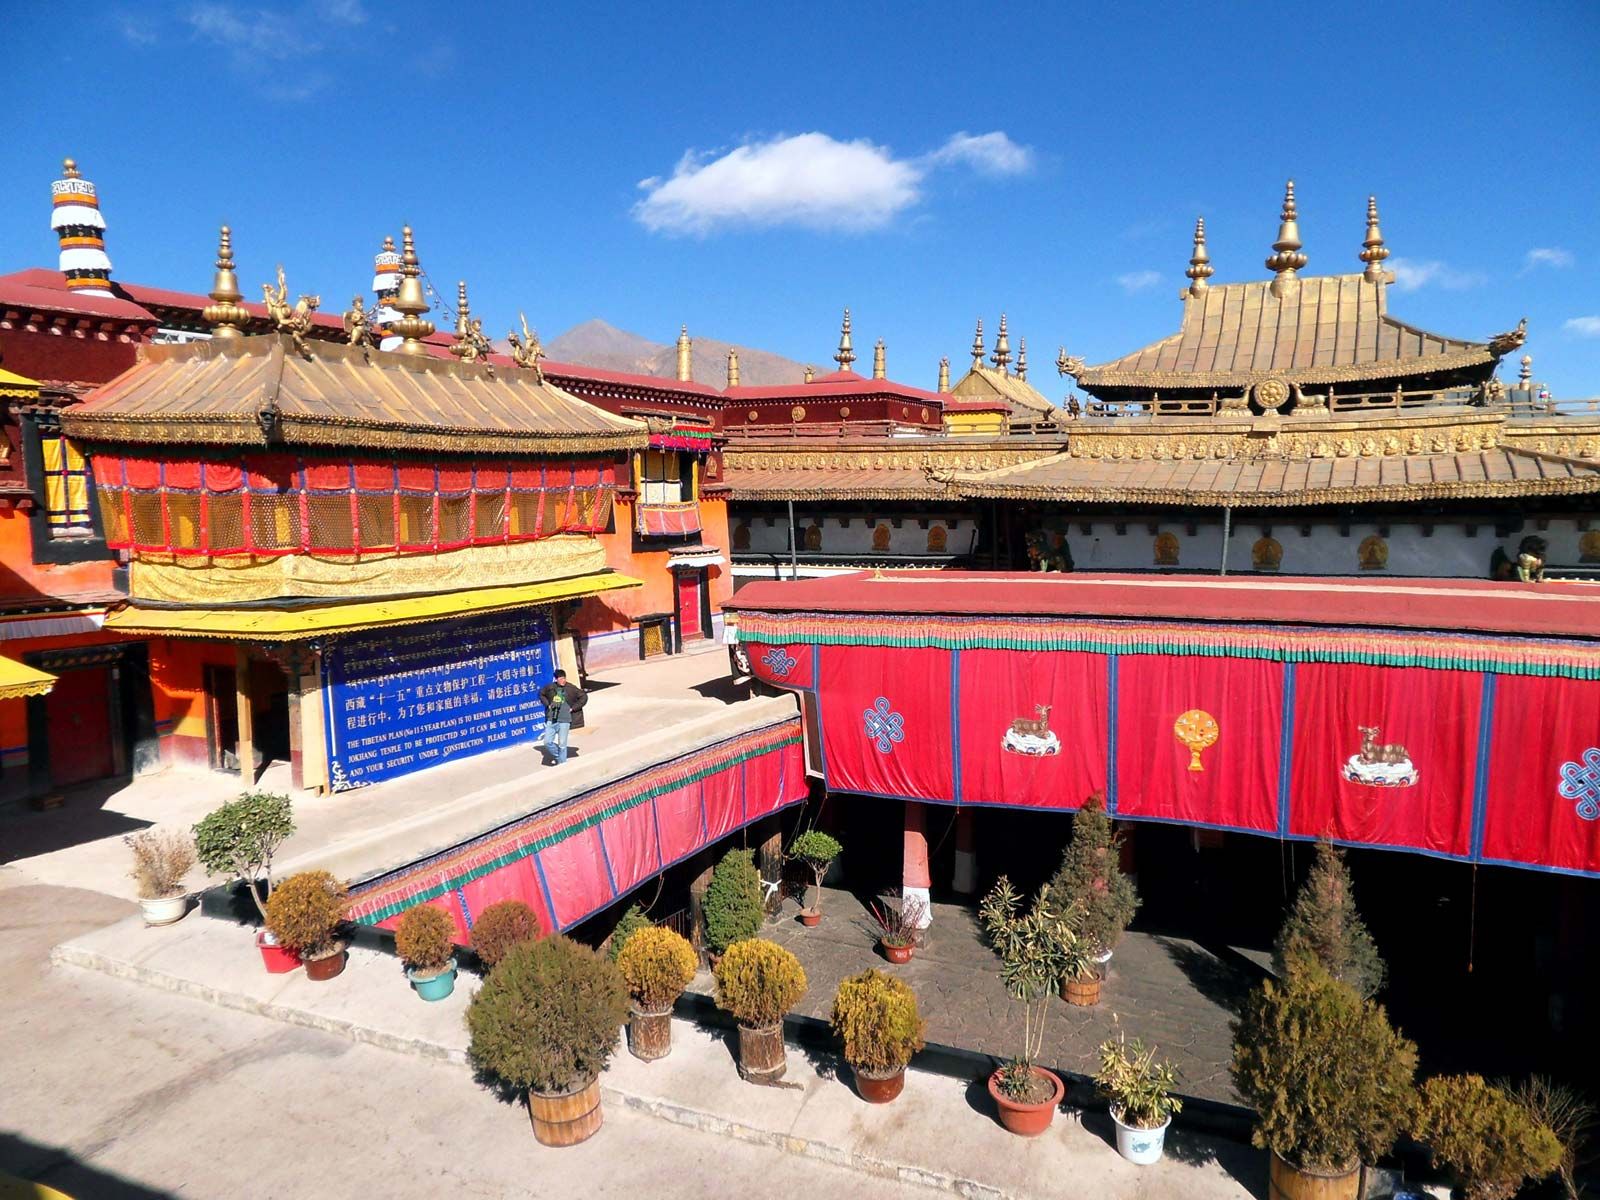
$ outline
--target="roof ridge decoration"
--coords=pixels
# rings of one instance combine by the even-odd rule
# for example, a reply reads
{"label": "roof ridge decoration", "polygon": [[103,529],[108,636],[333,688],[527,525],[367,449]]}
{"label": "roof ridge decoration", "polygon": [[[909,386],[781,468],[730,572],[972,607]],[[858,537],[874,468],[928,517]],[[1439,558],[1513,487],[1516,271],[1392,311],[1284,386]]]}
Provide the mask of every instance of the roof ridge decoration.
{"label": "roof ridge decoration", "polygon": [[881,380],[886,379],[886,349],[884,341],[880,336],[875,343],[873,365],[872,378]]}
{"label": "roof ridge decoration", "polygon": [[1209,287],[1208,281],[1215,273],[1207,251],[1204,216],[1197,217],[1193,241],[1193,252],[1185,275],[1191,282],[1185,293],[1197,298]]}
{"label": "roof ridge decoration", "polygon": [[740,371],[736,347],[730,347],[727,354],[726,377],[726,388],[730,389],[740,386]]}
{"label": "roof ridge decoration", "polygon": [[320,296],[301,294],[292,307],[287,300],[288,292],[284,267],[279,263],[276,275],[276,286],[270,283],[262,285],[264,305],[278,332],[290,336],[297,354],[310,355],[305,336],[312,328],[312,315],[320,305]]}
{"label": "roof ridge decoration", "polygon": [[686,323],[680,326],[680,333],[676,342],[676,381],[681,382],[692,382],[692,341],[687,332]]}
{"label": "roof ridge decoration", "polygon": [[1009,367],[1011,360],[1007,327],[1007,315],[1002,312],[996,340],[994,353],[990,356],[992,364],[1003,374],[1009,374]]}
{"label": "roof ridge decoration", "polygon": [[537,332],[529,328],[524,312],[519,311],[519,319],[522,332],[520,338],[515,331],[508,331],[507,338],[510,348],[510,354],[516,367],[534,369],[536,382],[543,383],[545,378],[542,363],[545,353]]}
{"label": "roof ridge decoration", "polygon": [[983,333],[983,325],[982,318],[978,317],[976,324],[974,339],[970,353],[974,361],[974,367],[981,366],[986,352],[986,348]]}
{"label": "roof ridge decoration", "polygon": [[63,177],[52,183],[52,210],[51,227],[60,242],[58,264],[68,290],[92,296],[115,298],[110,289],[111,263],[105,251],[105,220],[101,214],[95,184],[81,177],[75,160],[68,158],[63,161]]}
{"label": "roof ridge decoration", "polygon": [[421,341],[435,332],[435,324],[421,318],[429,309],[420,281],[421,269],[414,243],[413,230],[408,224],[402,230],[401,280],[391,307],[403,316],[391,325],[392,332],[402,338],[401,345],[395,349],[397,353],[419,358],[428,357],[428,351]]}
{"label": "roof ridge decoration", "polygon": [[1026,340],[1023,336],[1019,341],[1019,346],[1017,364],[1015,375],[1018,380],[1025,383],[1027,375]]}
{"label": "roof ridge decoration", "polygon": [[1272,246],[1274,253],[1265,260],[1265,266],[1276,274],[1271,287],[1273,295],[1281,297],[1295,285],[1298,271],[1307,265],[1308,257],[1301,250],[1302,245],[1298,229],[1294,182],[1291,178],[1286,185],[1278,237]]}
{"label": "roof ridge decoration", "polygon": [[1366,232],[1359,258],[1366,266],[1363,276],[1369,283],[1378,284],[1387,282],[1387,274],[1382,267],[1382,262],[1390,256],[1380,230],[1378,210],[1375,195],[1369,195],[1366,222]]}
{"label": "roof ridge decoration", "polygon": [[950,365],[948,356],[940,358],[937,391],[942,394],[948,394],[950,390]]}
{"label": "roof ridge decoration", "polygon": [[212,289],[208,298],[213,302],[202,310],[202,317],[212,328],[212,336],[217,339],[232,340],[243,336],[240,328],[249,317],[249,312],[241,305],[242,295],[238,286],[231,240],[231,227],[225,224],[220,227],[219,242]]}
{"label": "roof ridge decoration", "polygon": [[458,311],[455,331],[456,337],[449,348],[449,353],[460,361],[469,362],[483,361],[491,372],[493,368],[489,361],[493,346],[483,332],[482,319],[471,317],[466,281],[461,279],[458,283]]}
{"label": "roof ridge decoration", "polygon": [[847,306],[844,311],[838,352],[833,356],[841,371],[850,371],[856,358],[853,348],[851,332],[851,320],[850,311]]}

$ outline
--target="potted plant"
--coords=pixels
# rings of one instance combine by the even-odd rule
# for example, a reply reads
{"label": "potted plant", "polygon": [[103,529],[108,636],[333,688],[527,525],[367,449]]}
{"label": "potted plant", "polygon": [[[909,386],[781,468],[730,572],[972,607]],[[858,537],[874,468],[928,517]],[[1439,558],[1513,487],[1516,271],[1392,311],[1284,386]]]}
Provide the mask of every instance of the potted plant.
{"label": "potted plant", "polygon": [[492,969],[515,946],[538,939],[539,925],[533,909],[523,901],[509,899],[490,904],[481,912],[473,923],[470,935],[471,945],[484,967]]}
{"label": "potted plant", "polygon": [[345,886],[326,871],[312,870],[292,875],[274,888],[266,904],[267,925],[279,944],[295,952],[305,964],[307,978],[318,981],[329,980],[341,973],[345,966],[346,946],[338,935],[346,914],[347,894]]}
{"label": "potted plant", "polygon": [[731,849],[714,868],[703,902],[707,946],[713,956],[720,956],[733,942],[755,937],[762,925],[764,914],[760,873],[755,866],[752,850]]}
{"label": "potted plant", "polygon": [[753,937],[730,944],[715,969],[718,1005],[735,1017],[738,1024],[739,1073],[747,1081],[769,1084],[782,1078],[786,1068],[783,1017],[804,995],[807,985],[806,975],[794,954],[770,941]]}
{"label": "potted plant", "polygon": [[[1138,909],[1139,899],[1133,881],[1119,869],[1121,840],[1114,830],[1100,794],[1091,795],[1074,816],[1071,835],[1059,867],[1049,883],[1059,905],[1076,905],[1080,911],[1076,927],[1081,938],[1089,945],[1097,963],[1108,963],[1115,947]],[[1100,975],[1093,975],[1097,1001]]]}
{"label": "potted plant", "polygon": [[[202,866],[212,875],[226,874],[241,882],[264,920],[266,915],[265,903],[272,890],[271,867],[275,852],[295,830],[289,796],[280,793],[246,792],[207,815],[193,829],[197,856]],[[277,944],[269,928],[257,934],[257,943],[268,971],[276,973],[292,970],[300,964],[297,956]]]}
{"label": "potted plant", "polygon": [[633,933],[641,929],[653,927],[653,924],[636,903],[629,905],[613,930],[608,941],[607,953],[613,962],[618,961],[622,950]]}
{"label": "potted plant", "polygon": [[1421,1087],[1411,1133],[1431,1150],[1435,1162],[1449,1170],[1459,1181],[1464,1200],[1510,1200],[1526,1181],[1543,1178],[1561,1168],[1564,1150],[1554,1131],[1538,1121],[1511,1095],[1474,1074],[1429,1078]]}
{"label": "potted plant", "polygon": [[425,1001],[440,1001],[452,994],[456,975],[454,956],[455,924],[450,915],[432,904],[420,904],[404,912],[395,930],[396,951],[406,968],[406,974],[418,996]]}
{"label": "potted plant", "polygon": [[161,926],[175,923],[185,915],[189,896],[184,885],[185,878],[197,863],[193,842],[178,832],[147,830],[123,839],[132,852],[134,865],[129,874],[135,880],[140,906],[147,926]]}
{"label": "potted plant", "polygon": [[1566,1200],[1581,1200],[1582,1190],[1577,1178],[1580,1163],[1587,1163],[1586,1146],[1600,1116],[1600,1109],[1575,1088],[1541,1075],[1534,1075],[1507,1090],[1533,1121],[1546,1127],[1555,1135],[1562,1148],[1562,1154],[1557,1173]]}
{"label": "potted plant", "polygon": [[1382,987],[1387,970],[1375,942],[1356,911],[1350,874],[1340,851],[1327,839],[1317,842],[1314,862],[1287,916],[1274,946],[1275,970],[1281,978],[1298,963],[1316,962],[1332,977],[1349,985],[1363,998],[1372,998]]}
{"label": "potted plant", "polygon": [[547,1146],[570,1146],[584,1141],[600,1128],[603,1118],[598,1077],[614,1051],[627,1009],[627,987],[616,965],[597,952],[559,934],[509,948],[473,997],[466,1015],[469,1034],[468,1059],[480,1073],[508,1089],[526,1093],[534,1137]]}
{"label": "potted plant", "polygon": [[874,968],[840,981],[830,1014],[833,1032],[842,1040],[844,1057],[852,1069],[859,1095],[870,1103],[888,1103],[903,1091],[906,1068],[912,1056],[924,1046],[925,1023],[920,1016],[915,995],[907,984]]}
{"label": "potted plant", "polygon": [[1174,1114],[1181,1110],[1183,1102],[1170,1094],[1176,1083],[1176,1075],[1170,1064],[1158,1063],[1153,1049],[1147,1051],[1138,1038],[1130,1045],[1124,1036],[1103,1042],[1099,1049],[1100,1066],[1094,1078],[1097,1088],[1107,1099],[1115,1126],[1117,1151],[1129,1161],[1143,1165],[1159,1161],[1163,1153],[1165,1134]]}
{"label": "potted plant", "polygon": [[786,855],[789,859],[803,863],[811,873],[813,880],[811,904],[802,910],[799,917],[808,928],[817,925],[821,918],[820,908],[823,879],[829,867],[843,850],[838,840],[828,834],[812,829],[799,834],[791,843]]}
{"label": "potted plant", "polygon": [[881,903],[873,902],[868,908],[879,930],[879,945],[888,961],[901,966],[911,961],[927,906],[919,897],[902,897],[897,902],[885,896]]}
{"label": "potted plant", "polygon": [[616,960],[632,996],[628,1029],[628,1047],[635,1057],[648,1062],[665,1057],[671,1050],[671,1018],[675,1002],[697,972],[698,960],[692,945],[674,930],[647,924],[631,933]]}
{"label": "potted plant", "polygon": [[1247,998],[1236,1026],[1232,1077],[1239,1096],[1258,1113],[1254,1142],[1270,1151],[1270,1175],[1275,1196],[1317,1195],[1322,1200],[1354,1200],[1360,1193],[1361,1164],[1374,1162],[1392,1147],[1413,1107],[1416,1046],[1393,1029],[1383,1009],[1312,962],[1292,970],[1285,981],[1268,980]]}
{"label": "potted plant", "polygon": [[1064,1094],[1064,1084],[1056,1074],[1036,1064],[1042,1050],[1047,1007],[1064,974],[1079,974],[1088,962],[1088,949],[1077,936],[1069,915],[1057,910],[1048,885],[1041,889],[1032,907],[1025,914],[1007,877],[1002,876],[980,904],[979,919],[1001,963],[1001,979],[1009,995],[1023,1005],[1023,1043],[1021,1052],[989,1076],[988,1088],[998,1107],[1001,1125],[1020,1136],[1038,1136],[1050,1126],[1056,1106]]}

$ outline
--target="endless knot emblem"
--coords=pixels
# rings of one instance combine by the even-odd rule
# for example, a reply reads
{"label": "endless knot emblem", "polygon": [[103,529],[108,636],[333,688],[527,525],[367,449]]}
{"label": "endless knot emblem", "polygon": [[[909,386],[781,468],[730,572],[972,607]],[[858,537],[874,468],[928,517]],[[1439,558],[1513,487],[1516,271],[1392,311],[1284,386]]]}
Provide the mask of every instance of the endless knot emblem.
{"label": "endless knot emblem", "polygon": [[780,677],[786,677],[796,664],[798,659],[788,653],[784,647],[778,646],[770,649],[762,658],[762,662],[767,665],[774,675]]}
{"label": "endless knot emblem", "polygon": [[890,753],[894,744],[904,740],[904,722],[902,714],[890,711],[890,702],[880,695],[876,700],[873,708],[864,710],[865,733],[869,740],[873,740],[878,750],[883,753]]}
{"label": "endless knot emblem", "polygon": [[1568,799],[1577,800],[1576,813],[1582,819],[1592,821],[1600,818],[1600,748],[1591,747],[1583,752],[1582,763],[1568,761],[1560,767],[1561,781],[1558,789],[1561,796]]}

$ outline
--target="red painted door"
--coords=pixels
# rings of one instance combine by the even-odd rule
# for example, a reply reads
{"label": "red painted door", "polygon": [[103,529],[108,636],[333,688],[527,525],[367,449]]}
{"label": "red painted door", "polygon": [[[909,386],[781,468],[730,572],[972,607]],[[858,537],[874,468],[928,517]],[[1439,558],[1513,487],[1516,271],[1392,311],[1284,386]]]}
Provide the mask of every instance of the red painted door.
{"label": "red painted door", "polygon": [[699,570],[679,571],[677,578],[680,638],[684,642],[702,638],[706,636],[702,615],[702,574]]}
{"label": "red painted door", "polygon": [[113,773],[115,759],[110,711],[110,669],[106,667],[61,669],[46,702],[48,744],[51,782],[55,786],[67,786],[105,777]]}

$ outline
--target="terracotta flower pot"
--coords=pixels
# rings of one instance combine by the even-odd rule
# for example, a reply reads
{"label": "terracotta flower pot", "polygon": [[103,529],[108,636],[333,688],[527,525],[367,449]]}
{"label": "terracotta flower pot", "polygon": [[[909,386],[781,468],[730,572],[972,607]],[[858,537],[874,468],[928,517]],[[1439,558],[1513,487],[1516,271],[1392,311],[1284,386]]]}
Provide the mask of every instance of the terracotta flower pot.
{"label": "terracotta flower pot", "polygon": [[998,1088],[999,1071],[994,1072],[988,1079],[988,1089],[999,1110],[999,1120],[1005,1129],[1020,1136],[1031,1137],[1040,1135],[1050,1127],[1055,1110],[1064,1096],[1064,1085],[1061,1079],[1051,1071],[1036,1066],[1031,1068],[1035,1075],[1047,1080],[1052,1085],[1052,1094],[1048,1100],[1032,1104],[1022,1103],[1011,1099],[1002,1093]]}
{"label": "terracotta flower pot", "polygon": [[1274,1151],[1269,1154],[1269,1200],[1359,1200],[1361,1193],[1361,1168],[1358,1164],[1347,1171],[1327,1173],[1307,1170],[1293,1165],[1282,1158]]}
{"label": "terracotta flower pot", "polygon": [[900,1095],[904,1087],[905,1079],[905,1068],[901,1067],[888,1073],[876,1073],[852,1066],[857,1091],[863,1100],[876,1104],[888,1103]]}
{"label": "terracotta flower pot", "polygon": [[576,1145],[593,1136],[603,1124],[600,1089],[597,1076],[563,1091],[551,1092],[528,1091],[528,1104],[532,1128],[536,1138],[543,1146],[562,1147]]}
{"label": "terracotta flower pot", "polygon": [[314,958],[304,958],[306,977],[313,981],[325,981],[330,980],[341,974],[346,964],[348,950],[342,945],[333,951]]}
{"label": "terracotta flower pot", "polygon": [[786,1070],[786,1052],[782,1021],[769,1026],[755,1027],[738,1024],[739,1072],[742,1078],[755,1083],[772,1083],[782,1078]]}
{"label": "terracotta flower pot", "polygon": [[1062,979],[1060,987],[1060,996],[1070,1004],[1076,1006],[1093,1006],[1099,1003],[1102,981],[1097,973],[1086,978],[1074,979]]}
{"label": "terracotta flower pot", "polygon": [[653,1061],[667,1056],[671,1051],[672,1005],[659,1011],[647,1011],[630,1004],[630,1018],[627,1028],[628,1048],[634,1056],[644,1061]]}
{"label": "terracotta flower pot", "polygon": [[894,945],[886,941],[880,943],[885,956],[890,963],[902,965],[909,963],[913,957],[914,945]]}
{"label": "terracotta flower pot", "polygon": [[815,927],[820,923],[822,914],[819,910],[804,910],[799,913],[799,918],[803,926],[810,928]]}

